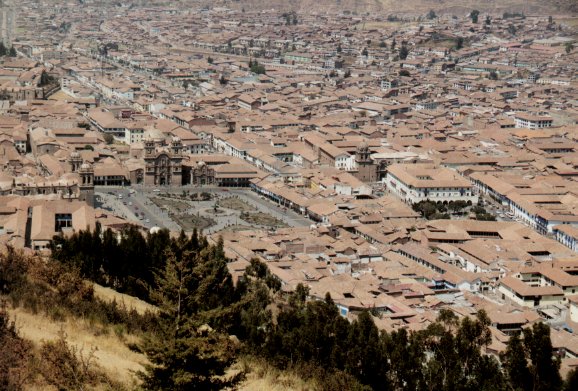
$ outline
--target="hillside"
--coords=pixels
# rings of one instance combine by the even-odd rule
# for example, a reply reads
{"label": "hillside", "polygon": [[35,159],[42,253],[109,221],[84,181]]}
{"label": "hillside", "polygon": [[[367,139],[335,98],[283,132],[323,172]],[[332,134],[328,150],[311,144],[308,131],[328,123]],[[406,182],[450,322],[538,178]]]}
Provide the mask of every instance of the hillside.
{"label": "hillside", "polygon": [[425,13],[432,9],[439,14],[447,13],[456,15],[469,13],[473,9],[498,14],[508,11],[522,12],[527,15],[544,14],[562,15],[568,12],[578,13],[578,2],[571,0],[553,0],[549,1],[529,0],[485,0],[481,1],[471,0],[410,0],[401,2],[393,0],[295,0],[288,2],[281,0],[240,0],[242,1],[231,3],[226,0],[225,5],[232,7],[242,7],[246,9],[265,9],[294,10],[298,12],[338,12],[347,10],[360,14],[368,12],[373,13],[377,12],[401,14],[414,14]]}
{"label": "hillside", "polygon": [[[67,342],[78,350],[85,357],[94,349],[94,364],[98,365],[111,379],[115,379],[126,387],[132,387],[137,383],[136,372],[144,370],[143,365],[146,361],[145,355],[130,351],[126,344],[130,342],[137,342],[138,338],[131,335],[122,335],[106,329],[97,327],[81,319],[70,318],[64,321],[56,321],[43,314],[34,314],[20,308],[9,310],[10,317],[14,320],[21,337],[32,342],[37,350],[44,342],[57,340],[61,331],[66,334]],[[34,385],[31,389],[39,389]]]}

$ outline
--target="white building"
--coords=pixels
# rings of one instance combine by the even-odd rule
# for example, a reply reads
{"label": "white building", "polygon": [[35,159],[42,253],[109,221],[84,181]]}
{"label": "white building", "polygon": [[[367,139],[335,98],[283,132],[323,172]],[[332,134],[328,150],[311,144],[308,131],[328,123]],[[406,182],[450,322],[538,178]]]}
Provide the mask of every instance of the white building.
{"label": "white building", "polygon": [[431,165],[427,164],[395,164],[388,167],[388,172],[385,179],[388,190],[400,197],[404,201],[412,204],[427,200],[435,202],[466,201],[470,201],[474,203],[478,201],[478,197],[473,191],[473,187],[471,183],[452,170],[445,168],[435,168]]}
{"label": "white building", "polygon": [[140,143],[144,141],[144,128],[136,126],[127,126],[125,129],[124,137],[123,141],[127,144],[131,145],[136,143]]}
{"label": "white building", "polygon": [[575,252],[578,252],[578,227],[570,225],[565,224],[563,225],[558,225],[553,228],[553,232],[557,240],[561,243]]}
{"label": "white building", "polygon": [[532,308],[540,306],[555,305],[562,305],[564,302],[564,292],[558,286],[531,286],[519,279],[512,276],[508,276],[500,280],[498,291],[502,299],[520,305],[520,306]]}
{"label": "white building", "polygon": [[533,115],[526,113],[517,113],[514,117],[515,123],[515,127],[518,128],[541,129],[544,128],[551,127],[553,123],[553,118],[546,116],[541,116]]}

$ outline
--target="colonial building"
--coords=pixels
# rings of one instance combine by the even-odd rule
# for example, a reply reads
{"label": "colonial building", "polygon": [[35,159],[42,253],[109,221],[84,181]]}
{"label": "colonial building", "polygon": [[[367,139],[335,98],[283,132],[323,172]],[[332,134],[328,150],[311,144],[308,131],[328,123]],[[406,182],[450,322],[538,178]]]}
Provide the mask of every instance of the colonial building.
{"label": "colonial building", "polygon": [[207,185],[215,185],[215,169],[211,167],[204,162],[203,161],[199,161],[196,166],[191,168],[190,173],[190,183],[194,185],[200,186]]}
{"label": "colonial building", "polygon": [[144,181],[145,185],[178,186],[182,185],[182,162],[183,158],[182,151],[182,144],[179,138],[174,138],[168,146],[156,146],[153,140],[145,140],[145,168]]}
{"label": "colonial building", "polygon": [[473,187],[469,181],[450,169],[444,168],[439,168],[424,164],[396,164],[389,166],[386,181],[387,187],[390,192],[397,195],[403,200],[412,204],[427,200],[435,202],[468,201],[474,203],[478,201],[478,197],[473,191]]}

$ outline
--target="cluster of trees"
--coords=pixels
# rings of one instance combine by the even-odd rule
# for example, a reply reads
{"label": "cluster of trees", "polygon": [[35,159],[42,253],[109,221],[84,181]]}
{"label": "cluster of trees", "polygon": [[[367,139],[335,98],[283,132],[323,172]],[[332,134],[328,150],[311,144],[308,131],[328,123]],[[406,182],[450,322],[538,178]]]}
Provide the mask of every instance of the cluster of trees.
{"label": "cluster of trees", "polygon": [[16,57],[17,55],[17,53],[14,47],[10,47],[9,50],[1,40],[0,42],[0,57],[4,57],[7,56],[12,57]]}
{"label": "cluster of trees", "polygon": [[251,72],[255,73],[256,74],[266,74],[266,68],[262,65],[257,62],[257,60],[254,60],[250,59],[248,64]]}
{"label": "cluster of trees", "polygon": [[285,23],[287,26],[292,25],[296,25],[298,24],[298,20],[297,15],[293,10],[293,12],[285,13],[282,14],[282,16],[285,20]]}
{"label": "cluster of trees", "polygon": [[430,201],[424,200],[426,201],[421,201],[412,205],[413,209],[421,214],[425,218],[429,220],[436,219],[449,219],[450,217],[447,212],[450,211],[455,214],[462,213],[463,209],[467,208],[467,207],[472,204],[465,201],[450,201],[449,203],[445,204],[441,202],[436,202]]}
{"label": "cluster of trees", "polygon": [[[120,240],[108,231],[81,232],[68,238],[57,236],[53,241],[54,260],[48,265],[60,265],[59,271],[77,270],[80,276],[121,286],[135,280],[147,288],[145,298],[159,307],[153,327],[148,327],[140,350],[146,354],[150,362],[142,376],[144,390],[215,390],[234,385],[244,374],[228,375],[227,370],[240,354],[257,355],[279,368],[296,370],[305,378],[316,379],[323,389],[378,390],[513,390],[575,390],[578,374],[574,370],[564,383],[559,374],[560,362],[552,348],[547,325],[537,324],[509,340],[506,351],[498,358],[485,354],[491,341],[490,320],[482,310],[475,318],[459,318],[449,310],[441,310],[438,319],[423,331],[409,332],[404,329],[391,332],[379,331],[374,321],[379,311],[363,311],[352,323],[340,316],[337,306],[328,294],[324,300],[308,301],[308,288],[300,284],[290,296],[280,295],[281,284],[263,262],[253,259],[235,286],[228,270],[222,240],[212,245],[200,234],[171,238],[166,230],[144,236],[138,230],[129,228],[120,234]],[[26,279],[26,273],[13,265],[3,269],[0,261],[0,278]],[[80,299],[90,295],[76,285],[65,284],[64,292]],[[10,290],[12,282],[0,281],[0,287]]]}
{"label": "cluster of trees", "polygon": [[471,212],[475,213],[475,216],[476,220],[487,221],[496,221],[496,217],[492,214],[487,212],[486,209],[479,205],[477,205],[471,208]]}
{"label": "cluster of trees", "polygon": [[109,50],[118,50],[118,43],[113,42],[109,42],[104,45],[100,46],[98,49],[99,54],[107,58]]}
{"label": "cluster of trees", "polygon": [[[165,250],[170,247],[176,245],[176,240],[170,238],[168,231],[164,230],[151,234],[143,235],[137,227],[131,226],[121,231],[118,235],[109,229],[102,231],[98,224],[94,231],[80,231],[67,238],[60,236],[55,236],[51,242],[52,254],[53,259],[71,268],[79,270],[82,276],[100,284],[111,287],[120,292],[129,294],[147,300],[149,299],[149,291],[154,288],[154,271],[162,268],[165,263]],[[195,241],[199,239],[196,234],[190,240],[192,245],[197,246]]]}
{"label": "cluster of trees", "polygon": [[[425,218],[429,220],[440,219],[450,219],[449,211],[453,214],[463,214],[467,213],[467,209],[471,206],[471,202],[461,201],[451,201],[447,203],[429,201],[421,201],[412,205],[413,209],[421,214]],[[496,221],[496,217],[492,214],[487,212],[481,205],[475,205],[468,210],[475,214],[476,220],[489,221]]]}
{"label": "cluster of trees", "polygon": [[464,44],[464,38],[462,37],[458,37],[456,40],[456,44],[455,49],[458,50],[463,48]]}
{"label": "cluster of trees", "polygon": [[517,335],[511,338],[507,349],[500,358],[502,365],[495,356],[485,355],[485,348],[491,343],[490,320],[483,311],[478,312],[475,319],[465,318],[459,319],[450,310],[442,310],[437,320],[423,331],[410,333],[403,329],[389,333],[379,332],[369,312],[363,312],[352,324],[340,317],[332,299],[327,295],[326,300],[306,303],[297,298],[291,307],[280,314],[268,340],[264,345],[265,356],[281,367],[314,365],[331,384],[330,389],[433,390],[551,390],[572,389],[575,383],[576,371],[570,375],[564,387],[559,374],[559,360],[555,357],[549,336],[549,327],[541,323],[524,331],[522,338]]}

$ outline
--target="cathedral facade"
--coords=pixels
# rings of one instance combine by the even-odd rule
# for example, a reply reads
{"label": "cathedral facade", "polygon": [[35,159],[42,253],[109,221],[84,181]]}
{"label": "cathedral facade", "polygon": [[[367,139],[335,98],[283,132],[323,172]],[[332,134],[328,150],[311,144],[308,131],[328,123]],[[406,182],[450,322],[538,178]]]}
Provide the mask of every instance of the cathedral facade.
{"label": "cathedral facade", "polygon": [[156,146],[152,140],[145,140],[145,154],[144,159],[145,163],[144,178],[144,184],[152,186],[178,186],[182,185],[182,162],[183,158],[182,151],[182,144],[179,138],[173,138],[170,144],[165,146]]}

